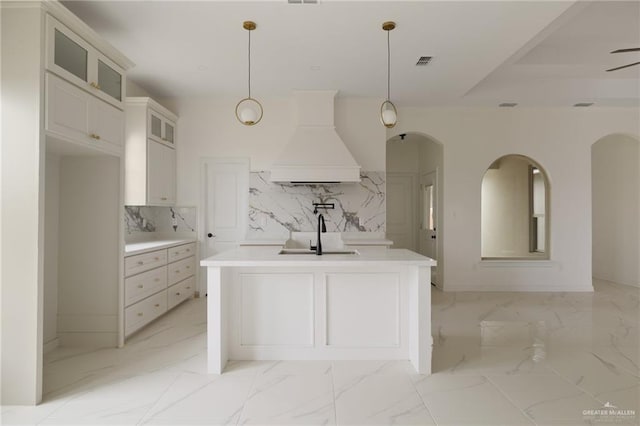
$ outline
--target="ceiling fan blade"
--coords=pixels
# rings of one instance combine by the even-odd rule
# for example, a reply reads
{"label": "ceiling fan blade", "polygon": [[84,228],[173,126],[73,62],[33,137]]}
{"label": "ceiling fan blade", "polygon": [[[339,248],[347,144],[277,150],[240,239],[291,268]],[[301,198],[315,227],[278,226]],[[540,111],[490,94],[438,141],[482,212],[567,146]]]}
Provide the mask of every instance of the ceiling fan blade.
{"label": "ceiling fan blade", "polygon": [[617,67],[605,70],[608,72],[614,71],[630,67],[640,64],[640,62],[636,62],[622,66]]}
{"label": "ceiling fan blade", "polygon": [[623,53],[640,51],[640,48],[627,48],[625,49],[618,49],[611,52],[609,53]]}

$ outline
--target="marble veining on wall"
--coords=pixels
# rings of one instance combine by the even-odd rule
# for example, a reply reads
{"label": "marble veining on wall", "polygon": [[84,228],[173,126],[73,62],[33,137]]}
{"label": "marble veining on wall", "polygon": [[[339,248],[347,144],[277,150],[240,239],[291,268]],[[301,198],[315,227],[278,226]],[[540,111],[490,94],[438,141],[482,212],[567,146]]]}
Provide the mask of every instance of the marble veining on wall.
{"label": "marble veining on wall", "polygon": [[196,209],[193,207],[171,207],[149,206],[125,206],[125,228],[128,235],[144,232],[195,232],[196,216]]}
{"label": "marble veining on wall", "polygon": [[335,203],[335,210],[319,210],[326,218],[327,232],[385,232],[386,216],[386,181],[384,172],[361,172],[361,182],[346,184],[323,184],[301,185],[274,183],[269,180],[269,171],[260,171],[250,173],[249,215],[247,239],[259,239],[287,237],[290,231],[312,231],[316,229],[317,220],[312,202]]}

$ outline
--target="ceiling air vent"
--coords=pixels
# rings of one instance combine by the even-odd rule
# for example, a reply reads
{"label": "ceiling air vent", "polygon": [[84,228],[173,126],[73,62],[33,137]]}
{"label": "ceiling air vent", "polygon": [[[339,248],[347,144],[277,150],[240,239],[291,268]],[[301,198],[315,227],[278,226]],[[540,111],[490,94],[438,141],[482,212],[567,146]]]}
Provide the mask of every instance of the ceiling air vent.
{"label": "ceiling air vent", "polygon": [[429,64],[431,62],[432,58],[431,56],[421,56],[416,63],[416,66],[425,66]]}
{"label": "ceiling air vent", "polygon": [[517,106],[518,104],[514,102],[504,102],[499,104],[499,107],[503,107],[510,108]]}
{"label": "ceiling air vent", "polygon": [[572,106],[576,107],[589,107],[593,105],[593,103],[588,103],[585,102],[581,103],[577,103]]}

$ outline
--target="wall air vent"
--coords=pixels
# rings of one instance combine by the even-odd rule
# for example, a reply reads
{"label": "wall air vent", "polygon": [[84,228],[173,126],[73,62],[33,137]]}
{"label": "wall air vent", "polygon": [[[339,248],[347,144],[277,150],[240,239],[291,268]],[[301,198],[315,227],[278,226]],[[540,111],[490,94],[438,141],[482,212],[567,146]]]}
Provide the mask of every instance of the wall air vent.
{"label": "wall air vent", "polygon": [[431,62],[432,58],[431,56],[421,56],[416,63],[416,66],[425,66],[429,64]]}
{"label": "wall air vent", "polygon": [[519,104],[512,102],[504,102],[499,104],[499,107],[503,107],[510,108],[517,106]]}
{"label": "wall air vent", "polygon": [[585,102],[581,103],[577,103],[572,106],[576,107],[589,107],[593,105],[595,103],[588,103]]}

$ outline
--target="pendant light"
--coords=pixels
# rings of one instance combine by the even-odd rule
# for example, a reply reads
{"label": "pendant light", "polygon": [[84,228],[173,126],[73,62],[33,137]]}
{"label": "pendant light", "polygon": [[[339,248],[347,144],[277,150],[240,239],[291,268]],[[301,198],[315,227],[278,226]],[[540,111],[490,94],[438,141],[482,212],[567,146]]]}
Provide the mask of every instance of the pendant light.
{"label": "pendant light", "polygon": [[236,106],[235,111],[236,117],[243,125],[250,126],[257,124],[262,119],[263,113],[263,108],[259,101],[251,97],[251,31],[256,30],[256,23],[251,21],[245,21],[243,24],[243,28],[248,31],[248,97],[240,100]]}
{"label": "pendant light", "polygon": [[395,105],[390,100],[390,33],[396,26],[395,22],[391,21],[387,21],[382,24],[382,29],[387,32],[387,60],[388,64],[387,71],[387,98],[382,104],[380,110],[380,118],[383,125],[388,128],[393,128],[397,122],[397,111]]}

